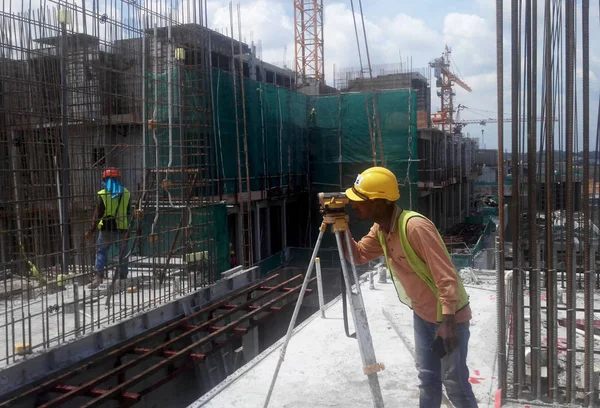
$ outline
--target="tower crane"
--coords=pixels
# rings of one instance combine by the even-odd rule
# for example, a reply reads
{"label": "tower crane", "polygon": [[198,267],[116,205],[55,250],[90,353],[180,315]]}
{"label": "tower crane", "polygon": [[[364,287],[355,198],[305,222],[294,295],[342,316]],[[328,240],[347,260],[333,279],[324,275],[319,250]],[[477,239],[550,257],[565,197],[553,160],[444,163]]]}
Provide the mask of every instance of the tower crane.
{"label": "tower crane", "polygon": [[[456,111],[457,112],[456,119],[453,123],[454,127],[453,129],[453,133],[456,134],[460,133],[465,126],[469,124],[477,124],[481,126],[485,126],[489,123],[496,123],[500,121],[496,118],[490,118],[474,119],[460,120],[460,111],[464,109],[468,109],[465,105],[459,104]],[[504,118],[501,122],[512,122],[512,118]],[[534,119],[539,122],[539,121],[548,120],[546,119],[538,117]],[[520,118],[519,121],[526,122],[528,118]],[[554,121],[559,121],[555,117]]]}
{"label": "tower crane", "polygon": [[325,83],[324,68],[323,27],[323,0],[294,0],[294,19],[295,55],[295,69],[299,77],[298,82],[299,85],[308,83],[312,81],[319,83]]}
{"label": "tower crane", "polygon": [[473,90],[468,85],[454,74],[450,69],[450,58],[451,50],[446,44],[444,52],[440,58],[437,58],[429,64],[434,70],[434,75],[436,79],[436,87],[441,88],[437,93],[441,100],[441,107],[440,111],[431,115],[432,122],[437,125],[441,125],[443,132],[451,131],[454,122],[453,117],[454,111],[453,98],[455,94],[452,87],[454,84],[458,85],[469,93]]}

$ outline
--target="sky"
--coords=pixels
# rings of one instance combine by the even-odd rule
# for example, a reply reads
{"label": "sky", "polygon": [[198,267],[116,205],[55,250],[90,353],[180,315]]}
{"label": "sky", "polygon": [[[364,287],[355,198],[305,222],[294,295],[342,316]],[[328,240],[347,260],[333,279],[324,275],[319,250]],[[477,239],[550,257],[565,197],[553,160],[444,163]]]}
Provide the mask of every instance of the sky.
{"label": "sky", "polygon": [[[461,119],[497,118],[496,59],[496,31],[495,0],[423,0],[417,1],[395,0],[363,0],[363,7],[371,64],[397,64],[410,60],[413,68],[425,68],[433,59],[441,56],[447,44],[452,50],[452,70],[473,89],[470,93],[455,85],[455,106],[461,104],[470,109],[461,111]],[[240,0],[242,37],[245,42],[262,43],[262,59],[281,66],[284,61],[292,68],[294,57],[294,0]],[[333,70],[359,66],[358,51],[349,1],[324,0],[324,45],[325,77],[328,84],[333,85]],[[41,5],[52,8],[65,1],[82,6],[85,2],[88,13],[94,3],[101,15],[104,11],[113,22],[123,21],[128,25],[140,15],[135,4],[142,4],[164,15],[169,2],[176,9],[175,18],[181,22],[190,22],[190,4],[198,0],[48,0],[9,0],[14,14]],[[595,39],[600,38],[600,24],[599,1],[591,0],[590,13],[590,124],[592,151],[595,146],[600,88],[600,50]],[[505,117],[509,115],[511,107],[510,34],[510,1],[504,1],[504,105]],[[225,0],[207,0],[208,27],[224,33],[230,31],[229,1]],[[464,130],[469,136],[483,140],[481,147],[498,148],[497,125],[489,123],[485,127],[470,123]],[[582,92],[581,33],[578,25],[577,30],[576,64],[577,100],[579,118],[576,132],[581,148],[581,98]],[[538,0],[538,62],[543,61],[543,33],[544,1]],[[436,112],[441,106],[435,85],[432,89],[432,112]],[[538,66],[538,108],[541,107],[542,66]],[[504,133],[505,149],[510,151],[510,123],[506,123]],[[236,3],[233,4],[235,35],[238,39]],[[581,21],[581,0],[576,0],[578,21]],[[99,27],[101,37],[107,33],[108,24]],[[364,44],[361,38],[363,60],[365,55]],[[358,0],[354,0],[355,8],[358,13]],[[79,32],[82,25],[77,18]],[[88,28],[93,25],[88,17]]]}
{"label": "sky", "polygon": [[[372,64],[397,64],[410,59],[414,68],[427,67],[430,61],[441,56],[446,44],[452,49],[453,71],[472,88],[471,94],[455,85],[455,105],[462,104],[477,111],[462,110],[461,119],[479,119],[485,117],[497,117],[496,58],[496,31],[495,0],[431,0],[409,1],[388,0],[364,1],[363,6],[369,49]],[[290,66],[294,59],[293,0],[241,0],[242,36],[248,42],[261,40],[263,61],[281,63],[285,60]],[[334,64],[338,69],[359,66],[350,1],[324,1],[324,52],[326,81],[332,86]],[[598,98],[600,91],[600,48],[592,45],[590,49],[590,77],[592,150],[594,145],[598,111]],[[504,95],[505,116],[510,114],[510,2],[505,1],[504,12]],[[208,27],[224,32],[229,26],[229,7],[227,1],[208,1]],[[488,148],[497,148],[497,127],[494,123],[483,126],[471,124],[464,129],[472,137],[481,138],[484,129],[483,144]],[[598,2],[592,1],[590,15],[590,39],[600,38]],[[540,35],[538,41],[538,61],[542,62],[544,1],[539,1],[538,24]],[[577,88],[580,97],[582,79],[581,46],[579,42],[577,53]],[[432,90],[432,112],[439,110],[440,103],[434,86]],[[505,148],[510,150],[510,123],[506,123],[504,132]],[[542,71],[540,66],[538,70],[539,91],[537,97],[541,99],[541,85]],[[582,38],[578,26],[578,42]],[[238,15],[233,14],[235,25]],[[579,115],[582,106],[579,98]]]}

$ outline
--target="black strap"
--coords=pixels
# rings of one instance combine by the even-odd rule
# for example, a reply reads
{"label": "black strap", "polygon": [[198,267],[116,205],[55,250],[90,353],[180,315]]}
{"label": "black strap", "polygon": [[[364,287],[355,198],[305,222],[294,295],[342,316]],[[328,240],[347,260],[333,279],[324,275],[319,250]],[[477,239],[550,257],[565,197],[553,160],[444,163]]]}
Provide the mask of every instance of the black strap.
{"label": "black strap", "polygon": [[357,196],[365,201],[369,201],[370,200],[368,196],[358,191],[355,187],[356,186],[352,186],[352,190]]}
{"label": "black strap", "polygon": [[342,286],[342,296],[343,314],[344,326],[345,332],[347,337],[356,339],[356,332],[352,334],[349,333],[348,315],[347,312],[346,294],[345,279],[344,281],[343,269],[340,269],[341,282]]}
{"label": "black strap", "polygon": [[[108,228],[108,222],[107,225],[103,225],[104,229],[108,231],[113,231],[118,230],[116,219],[119,215],[118,213],[121,201],[125,192],[124,190],[119,197],[116,210],[114,215],[112,216],[107,216],[106,213],[107,209],[105,204],[105,213],[102,218],[102,220],[107,221],[111,220],[114,224],[113,228]],[[111,201],[111,205],[112,203],[112,197],[110,197]],[[112,193],[108,192],[109,195],[112,195]],[[127,214],[124,215],[127,216]]]}

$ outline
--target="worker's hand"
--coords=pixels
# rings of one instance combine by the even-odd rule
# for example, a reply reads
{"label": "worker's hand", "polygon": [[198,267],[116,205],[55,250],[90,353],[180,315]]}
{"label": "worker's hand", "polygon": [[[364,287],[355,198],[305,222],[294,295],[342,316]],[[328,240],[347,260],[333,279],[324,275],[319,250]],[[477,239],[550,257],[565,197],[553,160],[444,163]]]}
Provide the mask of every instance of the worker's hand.
{"label": "worker's hand", "polygon": [[437,335],[443,338],[446,351],[449,354],[453,352],[458,346],[458,338],[456,332],[456,324],[455,315],[443,315],[442,320],[442,324],[438,330]]}
{"label": "worker's hand", "polygon": [[91,238],[92,233],[89,229],[87,232],[86,230],[85,236],[84,234],[86,240],[90,240]]}

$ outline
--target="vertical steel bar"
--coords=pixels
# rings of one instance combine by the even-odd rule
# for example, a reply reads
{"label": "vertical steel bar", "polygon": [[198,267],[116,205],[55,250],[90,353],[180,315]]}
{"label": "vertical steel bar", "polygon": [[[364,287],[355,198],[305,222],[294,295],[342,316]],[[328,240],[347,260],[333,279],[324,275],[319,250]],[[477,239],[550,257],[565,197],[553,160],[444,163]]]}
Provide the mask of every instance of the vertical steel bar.
{"label": "vertical steel bar", "polygon": [[519,234],[519,148],[519,110],[520,74],[521,68],[520,64],[519,33],[519,0],[512,0],[511,5],[511,113],[512,118],[511,163],[511,176],[512,176],[510,229],[513,246],[512,256],[513,270],[512,328],[512,336],[516,341],[513,345],[513,398],[519,398],[521,394],[521,367],[522,362],[520,358],[520,314],[517,309],[522,295],[519,284],[521,272],[518,268],[519,264],[519,247],[520,243]]}
{"label": "vertical steel bar", "polygon": [[77,336],[78,337],[81,330],[81,318],[79,310],[79,286],[77,282],[73,282],[73,314],[75,317],[75,336]]}
{"label": "vertical steel bar", "polygon": [[541,313],[539,288],[540,274],[538,262],[537,217],[537,164],[536,159],[537,145],[536,141],[537,135],[537,55],[537,0],[531,0],[529,18],[530,22],[529,41],[529,54],[528,63],[529,67],[528,116],[528,203],[529,237],[530,291],[531,311],[530,315],[531,331],[531,390],[534,397],[539,400],[541,396],[541,386],[540,345],[541,341],[540,328]]}
{"label": "vertical steel bar", "polygon": [[574,402],[576,397],[575,381],[576,357],[575,345],[576,339],[576,315],[575,311],[576,303],[576,267],[573,263],[574,222],[573,193],[573,147],[574,125],[574,63],[575,31],[574,27],[575,7],[574,0],[566,0],[566,16],[565,20],[566,28],[565,37],[566,41],[565,58],[566,101],[565,105],[566,141],[566,246],[566,272],[567,282],[566,286],[567,296],[567,352],[566,375],[566,397],[567,403]]}
{"label": "vertical steel bar", "polygon": [[585,295],[584,304],[585,337],[584,356],[584,382],[585,404],[590,407],[594,401],[593,388],[594,358],[594,316],[593,312],[594,304],[594,272],[591,265],[590,224],[591,220],[590,207],[590,176],[589,159],[590,153],[589,138],[590,122],[589,106],[589,0],[582,0],[582,58],[583,80],[583,194],[583,221],[584,225],[583,236],[583,251],[584,291]]}
{"label": "vertical steel bar", "polygon": [[554,313],[556,305],[556,280],[557,276],[554,267],[553,228],[552,206],[553,202],[552,174],[554,165],[553,160],[554,138],[554,117],[553,78],[554,71],[552,61],[552,29],[553,21],[551,13],[551,0],[545,0],[545,49],[544,53],[545,91],[545,105],[546,119],[544,124],[545,128],[546,142],[545,171],[545,224],[546,232],[545,237],[546,243],[545,255],[547,275],[546,290],[547,320],[547,363],[548,393],[551,400],[555,402],[558,395],[556,369],[557,365],[556,334],[556,314]]}
{"label": "vertical steel bar", "polygon": [[62,219],[63,223],[62,228],[62,273],[66,276],[69,270],[69,251],[70,233],[68,216],[69,210],[70,188],[69,171],[69,146],[68,119],[68,102],[67,65],[67,37],[66,22],[68,10],[63,8],[65,14],[61,23],[61,56],[60,60],[61,68],[61,82],[62,122],[62,136],[61,140],[62,150],[62,196],[64,200],[61,205]]}

